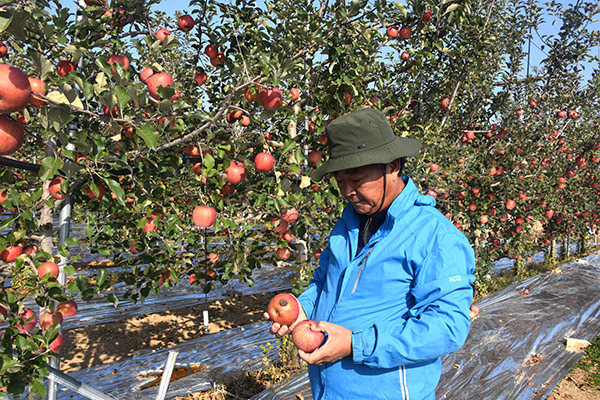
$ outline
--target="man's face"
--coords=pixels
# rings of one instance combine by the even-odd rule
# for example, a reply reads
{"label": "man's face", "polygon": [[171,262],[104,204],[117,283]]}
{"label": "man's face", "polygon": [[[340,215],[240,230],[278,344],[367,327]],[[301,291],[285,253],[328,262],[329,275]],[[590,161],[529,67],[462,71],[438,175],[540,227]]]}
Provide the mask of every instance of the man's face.
{"label": "man's face", "polygon": [[380,165],[369,165],[367,166],[334,172],[334,175],[341,193],[344,198],[351,204],[357,213],[365,215],[371,215],[378,211],[379,209],[383,194],[383,179],[384,173]]}

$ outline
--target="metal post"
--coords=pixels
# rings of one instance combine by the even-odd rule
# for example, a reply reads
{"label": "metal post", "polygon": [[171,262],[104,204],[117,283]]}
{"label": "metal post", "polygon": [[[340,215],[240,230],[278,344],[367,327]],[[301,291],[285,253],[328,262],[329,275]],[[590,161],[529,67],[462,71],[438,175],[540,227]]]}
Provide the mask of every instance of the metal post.
{"label": "metal post", "polygon": [[75,379],[60,371],[48,365],[49,377],[54,381],[60,384],[89,399],[96,400],[116,400],[114,397],[107,395],[92,387]]}
{"label": "metal post", "polygon": [[178,352],[174,351],[169,351],[168,358],[163,373],[160,384],[156,400],[164,400],[166,396],[167,391],[178,354]]}

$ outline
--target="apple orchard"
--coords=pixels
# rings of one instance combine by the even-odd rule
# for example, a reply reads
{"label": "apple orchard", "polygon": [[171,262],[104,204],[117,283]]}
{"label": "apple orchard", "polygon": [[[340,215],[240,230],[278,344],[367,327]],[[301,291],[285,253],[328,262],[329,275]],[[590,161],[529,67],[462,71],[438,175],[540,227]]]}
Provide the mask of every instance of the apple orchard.
{"label": "apple orchard", "polygon": [[[533,1],[518,0],[439,2],[430,0],[322,2],[191,1],[173,14],[157,11],[156,1],[86,0],[76,12],[57,1],[22,1],[6,3],[0,10],[0,156],[0,202],[2,209],[0,248],[0,318],[6,319],[1,340],[0,385],[13,395],[28,390],[43,395],[48,357],[61,348],[60,322],[76,311],[75,297],[87,300],[99,295],[116,304],[121,299],[105,291],[121,281],[129,288],[124,296],[136,301],[187,280],[207,292],[233,278],[252,285],[251,271],[265,263],[288,263],[300,272],[295,289],[300,292],[312,274],[328,234],[344,206],[334,180],[310,181],[309,174],[327,153],[326,125],[335,117],[360,107],[374,107],[386,113],[397,135],[423,139],[421,154],[407,162],[407,170],[423,193],[435,196],[438,208],[466,234],[477,253],[477,291],[485,294],[492,262],[506,256],[515,260],[514,269],[523,274],[532,255],[565,240],[587,243],[600,222],[600,118],[600,79],[596,60],[587,53],[599,40],[589,23],[599,11],[597,2],[565,6],[552,2],[542,9]],[[527,39],[542,24],[542,17],[556,21],[558,35],[543,36],[544,58],[528,65]],[[73,262],[81,261],[82,252],[103,255],[119,268],[98,271],[93,277],[74,276]],[[58,242],[56,216],[71,199],[73,224],[85,226],[85,237]],[[40,310],[36,313],[22,304],[33,297]],[[66,286],[57,278],[62,255]],[[596,67],[584,81],[583,69]]]}

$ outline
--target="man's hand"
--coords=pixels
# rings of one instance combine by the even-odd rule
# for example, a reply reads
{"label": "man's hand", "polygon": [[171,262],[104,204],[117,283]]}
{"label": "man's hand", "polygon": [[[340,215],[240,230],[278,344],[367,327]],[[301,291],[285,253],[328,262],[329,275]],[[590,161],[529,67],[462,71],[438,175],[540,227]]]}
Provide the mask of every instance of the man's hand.
{"label": "man's hand", "polygon": [[311,353],[307,353],[298,349],[299,356],[310,365],[319,365],[334,362],[347,356],[352,353],[352,331],[340,325],[334,324],[324,321],[320,321],[315,325],[315,329],[327,333],[327,340],[323,345]]}
{"label": "man's hand", "polygon": [[[270,328],[270,332],[280,338],[286,334],[291,332],[298,323],[303,320],[307,319],[306,315],[299,301],[296,299],[298,303],[299,307],[299,315],[297,319],[293,324],[289,326],[283,325],[283,326],[277,323],[273,323]],[[265,311],[264,316],[264,320],[270,320],[269,314]]]}

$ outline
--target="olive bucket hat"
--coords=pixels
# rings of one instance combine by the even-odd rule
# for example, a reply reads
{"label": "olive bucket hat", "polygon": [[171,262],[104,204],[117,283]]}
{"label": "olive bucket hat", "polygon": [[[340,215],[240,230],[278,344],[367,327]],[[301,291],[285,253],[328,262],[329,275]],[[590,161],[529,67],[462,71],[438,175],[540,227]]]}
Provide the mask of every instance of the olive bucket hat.
{"label": "olive bucket hat", "polygon": [[369,108],[363,108],[334,119],[327,127],[326,131],[328,139],[329,159],[311,173],[311,177],[317,181],[321,180],[325,175],[333,172],[375,164],[385,164],[402,157],[412,156],[418,153],[421,146],[421,141],[414,138],[405,138],[396,136],[383,113],[377,110]]}

